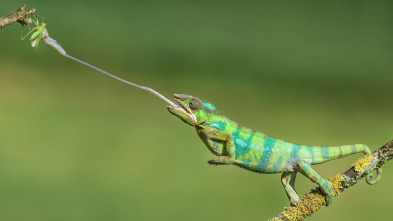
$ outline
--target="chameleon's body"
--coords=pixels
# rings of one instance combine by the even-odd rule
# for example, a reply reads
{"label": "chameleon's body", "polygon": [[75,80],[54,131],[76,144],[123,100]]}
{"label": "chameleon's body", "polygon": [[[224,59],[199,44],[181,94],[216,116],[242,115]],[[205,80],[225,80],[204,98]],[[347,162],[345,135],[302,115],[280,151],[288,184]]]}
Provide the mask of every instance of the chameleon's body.
{"label": "chameleon's body", "polygon": [[[332,203],[333,195],[333,189],[332,184],[319,176],[310,166],[350,155],[350,154],[359,153],[369,154],[370,150],[366,145],[360,144],[332,147],[323,147],[299,145],[290,143],[271,137],[259,132],[243,127],[223,116],[217,114],[217,108],[212,104],[188,95],[175,95],[175,100],[181,105],[176,108],[168,106],[168,111],[177,116],[185,122],[195,127],[199,136],[211,152],[218,156],[207,163],[217,165],[228,165],[232,164],[257,173],[282,173],[282,183],[292,206],[293,205],[297,206],[299,198],[294,188],[294,184],[297,172],[301,173],[317,184],[326,196],[328,206]],[[380,179],[381,174],[381,170],[379,169],[377,178],[373,180],[369,176],[368,183],[373,184]]]}

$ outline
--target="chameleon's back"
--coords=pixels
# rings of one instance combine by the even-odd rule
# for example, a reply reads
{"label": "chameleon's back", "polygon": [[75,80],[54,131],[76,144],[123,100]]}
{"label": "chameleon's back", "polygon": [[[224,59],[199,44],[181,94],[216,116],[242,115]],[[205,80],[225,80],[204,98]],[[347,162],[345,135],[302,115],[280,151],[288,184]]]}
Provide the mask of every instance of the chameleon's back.
{"label": "chameleon's back", "polygon": [[[294,171],[296,164],[299,160],[302,160],[309,164],[317,164],[349,155],[351,154],[360,152],[369,153],[370,151],[367,146],[360,144],[335,147],[323,147],[299,145],[290,143],[279,139],[274,138],[260,132],[257,132],[241,126],[225,117],[218,115],[212,115],[206,123],[211,127],[231,134],[233,138],[236,152],[235,157],[238,162],[237,165],[249,170],[260,173],[278,173],[288,171]],[[216,141],[213,147],[210,147],[205,141],[205,144],[213,151],[218,148],[222,150],[224,143]]]}

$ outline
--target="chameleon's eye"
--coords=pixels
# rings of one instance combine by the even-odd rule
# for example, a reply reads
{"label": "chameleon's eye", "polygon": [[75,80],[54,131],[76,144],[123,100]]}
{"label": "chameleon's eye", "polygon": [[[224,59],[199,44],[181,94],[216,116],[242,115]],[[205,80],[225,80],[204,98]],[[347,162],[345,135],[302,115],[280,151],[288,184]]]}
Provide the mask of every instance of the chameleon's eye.
{"label": "chameleon's eye", "polygon": [[201,105],[201,102],[197,100],[193,99],[189,102],[189,106],[192,110],[196,110],[200,109]]}

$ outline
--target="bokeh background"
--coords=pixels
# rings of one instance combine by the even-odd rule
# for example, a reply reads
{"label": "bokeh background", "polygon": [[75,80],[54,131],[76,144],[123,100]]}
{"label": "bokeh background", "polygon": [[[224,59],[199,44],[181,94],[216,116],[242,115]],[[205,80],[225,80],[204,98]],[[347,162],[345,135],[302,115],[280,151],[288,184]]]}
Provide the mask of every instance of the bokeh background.
{"label": "bokeh background", "polygon": [[[29,1],[1,0],[0,15],[6,15],[24,2],[45,19],[49,33],[72,55],[128,80],[151,87],[169,97],[174,93],[191,94],[219,106],[220,113],[243,125],[294,143],[326,146],[359,143],[367,144],[373,150],[393,139],[393,3],[389,1],[196,1],[73,1]],[[231,166],[211,167],[206,162],[213,157],[196,135],[195,130],[168,113],[164,102],[146,92],[117,81],[61,56],[54,50],[43,44],[35,51],[28,41],[20,41],[21,25],[15,24],[0,30],[0,220],[234,220],[266,220],[278,214],[289,203],[280,182],[280,175],[259,175]],[[389,162],[384,168],[384,175],[380,183],[371,187],[363,181],[334,200],[334,204],[312,216],[309,220],[391,220],[391,203],[393,179],[393,165]],[[361,154],[313,167],[324,177],[345,171]],[[309,191],[315,185],[299,174],[296,185],[299,195]]]}

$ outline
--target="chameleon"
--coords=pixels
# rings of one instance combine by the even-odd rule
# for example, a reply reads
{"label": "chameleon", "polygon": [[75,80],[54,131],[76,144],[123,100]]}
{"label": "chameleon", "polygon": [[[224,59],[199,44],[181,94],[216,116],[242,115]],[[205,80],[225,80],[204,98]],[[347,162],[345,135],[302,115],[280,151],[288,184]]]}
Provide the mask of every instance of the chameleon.
{"label": "chameleon", "polygon": [[[297,173],[301,173],[313,182],[317,184],[325,196],[327,206],[333,203],[334,191],[332,184],[328,181],[322,178],[311,166],[357,153],[371,154],[370,148],[363,144],[326,147],[299,145],[290,143],[247,128],[240,125],[226,117],[218,114],[218,110],[216,106],[209,102],[201,100],[190,95],[180,94],[174,94],[174,99],[178,105],[174,106],[167,106],[168,111],[179,118],[188,125],[195,127],[196,131],[200,138],[207,147],[216,157],[207,162],[211,165],[234,165],[253,172],[265,174],[282,173],[281,177],[281,181],[288,198],[291,206],[299,206],[299,198],[294,186]],[[366,183],[374,184],[381,178],[382,172],[382,168],[377,168],[377,175],[374,179],[371,174],[367,175]]]}

